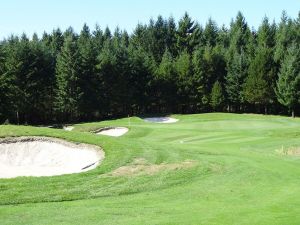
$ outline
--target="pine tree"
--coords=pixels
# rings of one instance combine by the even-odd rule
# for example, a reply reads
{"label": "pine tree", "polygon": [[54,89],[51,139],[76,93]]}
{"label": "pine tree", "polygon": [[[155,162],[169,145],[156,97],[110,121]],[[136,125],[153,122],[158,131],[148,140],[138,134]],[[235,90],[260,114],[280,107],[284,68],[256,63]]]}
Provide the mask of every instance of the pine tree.
{"label": "pine tree", "polygon": [[162,16],[158,16],[153,28],[153,42],[151,47],[153,56],[154,56],[158,63],[159,62],[160,62],[165,51],[167,43],[166,44],[168,32],[167,21],[163,19],[163,17]]}
{"label": "pine tree", "polygon": [[122,43],[122,38],[114,36],[111,41],[105,41],[103,50],[100,53],[97,58],[97,68],[100,76],[103,81],[103,87],[105,92],[103,94],[103,99],[104,103],[103,107],[110,111],[107,112],[117,115],[126,115],[129,110],[130,100],[128,96],[129,94],[128,90],[129,86],[128,84],[128,80],[126,76],[128,72],[128,52],[126,48]]}
{"label": "pine tree", "polygon": [[288,52],[283,61],[281,67],[279,74],[279,78],[277,82],[277,87],[276,92],[278,100],[281,104],[289,108],[292,113],[292,117],[294,117],[294,111],[296,107],[299,103],[300,93],[300,56],[299,45],[295,44],[288,48]]}
{"label": "pine tree", "polygon": [[210,104],[211,106],[215,111],[222,110],[222,107],[224,103],[225,98],[224,100],[223,90],[221,85],[219,81],[216,81],[213,86],[212,91],[211,89]]}
{"label": "pine tree", "polygon": [[103,47],[104,40],[104,36],[103,32],[98,24],[96,24],[95,30],[93,32],[92,40],[95,47],[95,51],[98,52],[100,52]]}
{"label": "pine tree", "polygon": [[278,29],[276,33],[276,43],[274,57],[275,61],[278,65],[281,64],[282,60],[284,59],[285,53],[288,48],[293,41],[293,37],[296,37],[291,33],[293,32],[292,25],[293,24],[292,21],[287,15],[285,11],[283,11],[281,19],[281,21],[279,24]]}
{"label": "pine tree", "polygon": [[105,32],[104,30],[104,35],[103,36],[105,41],[110,40],[112,37],[111,31],[110,31],[109,27],[106,27]]}
{"label": "pine tree", "polygon": [[54,30],[53,31],[51,35],[50,47],[52,51],[55,56],[56,58],[57,56],[61,50],[61,49],[63,45],[64,39],[61,31],[59,28]]}
{"label": "pine tree", "polygon": [[177,90],[179,98],[180,104],[180,110],[181,112],[185,112],[187,111],[189,107],[193,107],[190,104],[191,98],[192,92],[191,94],[193,80],[191,66],[191,58],[188,52],[184,50],[178,57],[175,62],[175,69],[177,77]]}
{"label": "pine tree", "polygon": [[85,114],[84,117],[90,119],[97,111],[97,106],[100,104],[96,101],[99,93],[101,91],[98,89],[100,81],[98,79],[96,71],[96,60],[97,56],[93,40],[92,40],[89,28],[85,23],[84,25],[78,39],[78,45],[80,65],[80,78],[79,83],[81,88],[82,94],[80,105],[80,111]]}
{"label": "pine tree", "polygon": [[208,45],[214,47],[217,43],[218,32],[218,28],[215,22],[210,18],[209,19],[206,25],[203,33],[205,45]]}
{"label": "pine tree", "polygon": [[257,34],[257,44],[259,48],[272,48],[275,46],[275,42],[276,26],[274,23],[271,26],[267,17],[264,17],[264,18],[261,25],[259,27]]}
{"label": "pine tree", "polygon": [[[48,121],[52,120],[53,114],[54,89],[55,83],[55,69],[54,71],[55,60],[53,56],[50,48],[46,46],[36,38],[33,38],[29,45],[29,52],[31,53],[26,53],[27,57],[29,61],[27,67],[27,91],[26,89],[27,95],[28,108],[28,116],[29,122],[39,123],[44,121]],[[31,56],[30,58],[27,56]]]}
{"label": "pine tree", "polygon": [[293,24],[294,24],[294,28],[295,40],[296,43],[300,43],[300,13],[299,11],[297,19],[295,20]]}
{"label": "pine tree", "polygon": [[4,47],[1,43],[0,45],[0,94],[0,122],[7,118],[3,118],[9,113],[6,112],[8,107],[7,100],[9,100],[8,98],[6,89],[9,84],[6,79],[8,78],[4,75],[5,71],[5,61],[6,55],[4,51]]}
{"label": "pine tree", "polygon": [[194,52],[193,59],[194,81],[194,86],[197,87],[197,94],[198,104],[200,99],[201,105],[205,108],[207,108],[209,101],[211,90],[216,80],[223,81],[224,79],[226,63],[220,46],[213,47],[209,46],[204,47],[206,48],[200,48]]}
{"label": "pine tree", "polygon": [[242,91],[242,87],[248,72],[249,61],[253,52],[251,40],[251,33],[246,22],[241,12],[239,12],[235,20],[231,24],[230,35],[230,44],[227,55],[227,70],[228,72],[226,78],[226,92],[229,100],[229,104],[235,108],[235,110],[239,110],[244,101]]}
{"label": "pine tree", "polygon": [[264,106],[265,110],[265,113],[267,113],[267,104],[271,103],[273,88],[268,83],[268,79],[270,71],[268,71],[269,64],[272,59],[269,54],[268,50],[266,48],[262,48],[257,54],[255,58],[251,63],[249,70],[249,74],[245,82],[243,87],[244,97],[246,101],[250,103],[255,105]]}
{"label": "pine tree", "polygon": [[160,112],[163,107],[166,111],[171,111],[176,99],[176,88],[175,81],[176,83],[175,76],[175,71],[173,58],[170,52],[166,49],[161,62],[157,69],[156,73],[156,77],[155,81],[156,85],[156,96],[158,103],[159,101]]}
{"label": "pine tree", "polygon": [[242,52],[241,54],[236,53],[233,55],[228,63],[229,64],[227,67],[228,72],[226,78],[226,90],[229,102],[235,107],[239,107],[244,101],[243,99],[242,88],[244,81],[247,76],[247,71],[248,67],[247,60],[245,55],[246,54]]}
{"label": "pine tree", "polygon": [[65,36],[64,44],[61,52],[58,57],[56,67],[56,83],[57,87],[56,94],[56,103],[55,101],[56,109],[59,114],[63,116],[65,121],[73,121],[78,119],[80,115],[79,106],[82,96],[82,91],[79,85],[80,78],[80,56],[78,51],[78,47],[73,35]]}
{"label": "pine tree", "polygon": [[187,51],[190,53],[192,52],[194,45],[193,47],[191,42],[193,38],[192,36],[196,28],[193,21],[192,20],[188,14],[186,12],[179,22],[178,26],[177,35],[176,34],[177,40],[177,46],[178,52]]}
{"label": "pine tree", "polygon": [[155,96],[155,92],[154,75],[157,68],[156,63],[153,57],[144,49],[140,46],[135,46],[135,44],[131,43],[128,49],[128,58],[129,72],[127,76],[128,81],[130,86],[129,91],[129,98],[131,101],[131,115],[135,115],[138,113],[143,113],[148,112],[153,110],[152,106],[156,104],[157,100]]}
{"label": "pine tree", "polygon": [[173,57],[177,56],[176,53],[176,29],[177,29],[174,18],[172,17],[170,17],[167,22],[167,30],[166,43],[166,47]]}
{"label": "pine tree", "polygon": [[194,100],[196,104],[198,110],[204,110],[208,105],[208,97],[206,81],[205,67],[204,56],[203,58],[205,48],[201,47],[198,47],[193,53],[192,61],[193,69],[193,76],[194,96]]}

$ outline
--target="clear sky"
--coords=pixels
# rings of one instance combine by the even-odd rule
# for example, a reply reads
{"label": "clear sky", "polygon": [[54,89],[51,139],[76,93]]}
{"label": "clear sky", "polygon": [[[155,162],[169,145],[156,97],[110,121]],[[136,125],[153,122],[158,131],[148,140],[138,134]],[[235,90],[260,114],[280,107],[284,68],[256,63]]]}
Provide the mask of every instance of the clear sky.
{"label": "clear sky", "polygon": [[286,10],[289,16],[296,18],[300,9],[300,0],[199,0],[2,0],[0,6],[1,10],[0,17],[0,38],[8,37],[11,34],[20,34],[23,32],[31,36],[35,31],[40,35],[45,31],[50,32],[55,28],[59,27],[63,30],[71,25],[78,33],[85,22],[89,25],[92,30],[97,22],[103,29],[108,25],[112,30],[117,26],[131,33],[138,22],[147,23],[150,18],[156,18],[159,14],[165,17],[173,16],[177,20],[187,11],[191,16],[201,24],[204,25],[210,16],[220,25],[224,24],[228,26],[233,16],[234,18],[239,10],[244,14],[250,27],[256,28],[266,14],[271,20],[280,20],[282,10]]}

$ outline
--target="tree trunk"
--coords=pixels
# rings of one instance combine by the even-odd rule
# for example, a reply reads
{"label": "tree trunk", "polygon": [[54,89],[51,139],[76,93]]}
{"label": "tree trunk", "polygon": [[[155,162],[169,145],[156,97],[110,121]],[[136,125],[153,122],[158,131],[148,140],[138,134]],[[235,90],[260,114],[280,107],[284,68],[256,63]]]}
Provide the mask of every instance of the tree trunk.
{"label": "tree trunk", "polygon": [[295,118],[294,108],[293,110],[292,108],[292,118]]}
{"label": "tree trunk", "polygon": [[265,105],[264,107],[265,113],[266,116],[268,113],[267,106]]}
{"label": "tree trunk", "polygon": [[16,115],[17,119],[17,123],[19,126],[19,112],[17,110]]}

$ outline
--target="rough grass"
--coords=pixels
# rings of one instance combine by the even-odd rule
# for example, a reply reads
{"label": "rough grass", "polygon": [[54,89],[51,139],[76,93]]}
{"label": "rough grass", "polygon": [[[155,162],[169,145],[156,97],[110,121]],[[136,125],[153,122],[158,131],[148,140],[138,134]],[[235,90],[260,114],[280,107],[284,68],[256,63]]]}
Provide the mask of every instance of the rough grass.
{"label": "rough grass", "polygon": [[[296,224],[300,224],[300,158],[294,154],[278,154],[278,149],[288,150],[300,145],[300,120],[277,116],[222,114],[214,114],[175,116],[181,120],[174,124],[158,124],[146,123],[139,118],[134,118],[74,125],[75,129],[71,132],[55,129],[24,126],[0,126],[0,137],[15,136],[45,136],[56,137],[75,142],[80,142],[102,146],[107,156],[100,167],[85,173],[53,177],[33,178],[0,179],[0,224],[154,224]],[[129,128],[129,132],[120,137],[99,136],[89,132],[107,126],[123,126]]]}

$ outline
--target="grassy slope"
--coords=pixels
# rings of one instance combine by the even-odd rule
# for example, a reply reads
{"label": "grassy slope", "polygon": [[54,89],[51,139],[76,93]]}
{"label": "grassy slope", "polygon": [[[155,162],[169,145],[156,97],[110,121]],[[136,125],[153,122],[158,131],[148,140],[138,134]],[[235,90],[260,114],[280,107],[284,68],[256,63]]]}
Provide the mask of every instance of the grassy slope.
{"label": "grassy slope", "polygon": [[[101,166],[87,173],[44,178],[23,178],[0,180],[0,224],[171,224],[300,224],[300,157],[278,155],[275,150],[292,146],[300,146],[300,120],[273,116],[222,114],[203,114],[199,115],[176,116],[181,120],[175,124],[158,124],[146,123],[138,118],[124,119],[99,123],[77,124],[73,132],[44,128],[9,126],[0,126],[0,136],[38,135],[60,137],[71,141],[91,143],[102,146],[106,153],[106,158]],[[198,162],[194,168],[172,171],[163,171],[152,176],[151,175],[115,177],[104,175],[119,167],[130,164],[136,158],[145,158],[150,164],[177,163],[187,160],[194,160]],[[124,136],[117,138],[93,135],[87,132],[101,126],[128,126],[131,130]]]}

